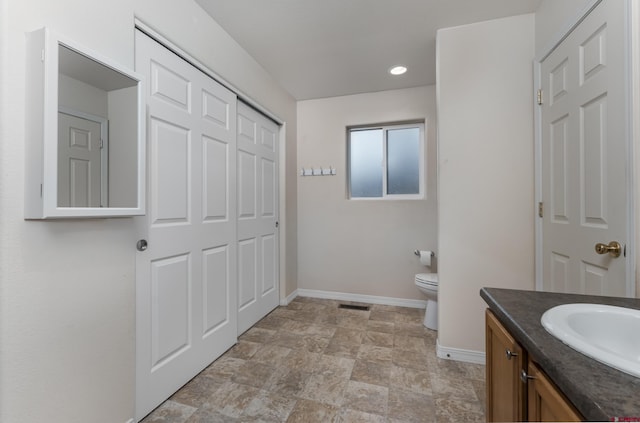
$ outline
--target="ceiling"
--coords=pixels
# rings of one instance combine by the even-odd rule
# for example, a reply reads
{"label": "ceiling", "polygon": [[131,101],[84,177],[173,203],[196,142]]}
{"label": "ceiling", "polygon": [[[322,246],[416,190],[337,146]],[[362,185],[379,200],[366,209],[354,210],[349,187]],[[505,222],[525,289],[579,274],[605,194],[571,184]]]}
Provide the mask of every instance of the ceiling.
{"label": "ceiling", "polygon": [[[273,76],[275,80],[297,100],[301,100],[404,88],[434,84],[436,76],[436,48],[435,39],[437,29],[537,11],[541,0],[221,0],[196,0],[213,19],[218,23]],[[388,74],[388,69],[397,64],[403,64],[409,69],[405,75],[393,77]]]}

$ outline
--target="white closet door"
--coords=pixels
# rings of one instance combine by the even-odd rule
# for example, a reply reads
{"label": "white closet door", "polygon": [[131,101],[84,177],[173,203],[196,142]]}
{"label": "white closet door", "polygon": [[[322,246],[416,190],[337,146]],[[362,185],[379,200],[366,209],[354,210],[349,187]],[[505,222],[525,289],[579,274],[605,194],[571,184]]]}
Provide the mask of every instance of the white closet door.
{"label": "white closet door", "polygon": [[238,210],[238,334],[242,333],[279,305],[279,281],[278,186],[278,125],[263,115],[243,103],[239,103],[237,118],[237,143]]}
{"label": "white closet door", "polygon": [[236,95],[231,92],[141,32],[136,31],[136,70],[146,76],[148,118],[148,214],[139,219],[141,233],[145,233],[149,249],[137,253],[136,320],[136,418],[141,419],[237,341],[236,286],[236,175],[234,165],[236,158]]}
{"label": "white closet door", "polygon": [[[543,290],[599,295],[628,296],[626,250],[628,227],[627,147],[628,109],[626,88],[625,29],[624,1],[617,0],[603,0],[541,64],[544,103],[542,109],[542,192],[544,205],[543,230]],[[595,253],[596,243],[608,244],[612,241],[620,242],[623,250],[619,256]]]}

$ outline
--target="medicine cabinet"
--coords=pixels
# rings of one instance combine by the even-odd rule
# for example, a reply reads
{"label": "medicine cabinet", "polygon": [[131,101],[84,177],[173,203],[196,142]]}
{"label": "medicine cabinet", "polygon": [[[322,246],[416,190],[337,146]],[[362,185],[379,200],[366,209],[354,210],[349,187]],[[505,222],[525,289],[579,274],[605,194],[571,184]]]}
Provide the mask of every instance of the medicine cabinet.
{"label": "medicine cabinet", "polygon": [[26,148],[25,219],[33,219],[134,216],[145,214],[145,109],[142,76],[48,29],[44,28],[27,34],[26,93]]}

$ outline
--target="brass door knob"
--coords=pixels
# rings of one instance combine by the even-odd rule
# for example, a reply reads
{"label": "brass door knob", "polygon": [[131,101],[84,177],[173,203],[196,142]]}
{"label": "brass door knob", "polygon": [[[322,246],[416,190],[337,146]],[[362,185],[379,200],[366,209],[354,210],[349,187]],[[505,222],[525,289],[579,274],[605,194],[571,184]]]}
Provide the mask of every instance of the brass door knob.
{"label": "brass door knob", "polygon": [[603,243],[596,243],[595,248],[596,253],[602,255],[607,253],[614,257],[619,257],[622,251],[622,247],[620,243],[616,241],[611,241],[608,245]]}

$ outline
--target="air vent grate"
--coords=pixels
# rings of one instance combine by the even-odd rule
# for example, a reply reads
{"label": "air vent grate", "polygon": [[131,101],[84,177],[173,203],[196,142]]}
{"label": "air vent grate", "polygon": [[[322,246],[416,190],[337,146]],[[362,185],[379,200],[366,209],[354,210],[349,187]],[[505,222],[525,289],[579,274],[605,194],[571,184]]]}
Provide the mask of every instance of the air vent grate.
{"label": "air vent grate", "polygon": [[356,310],[365,311],[369,311],[370,307],[370,306],[361,305],[345,304],[339,304],[339,308],[346,309]]}

